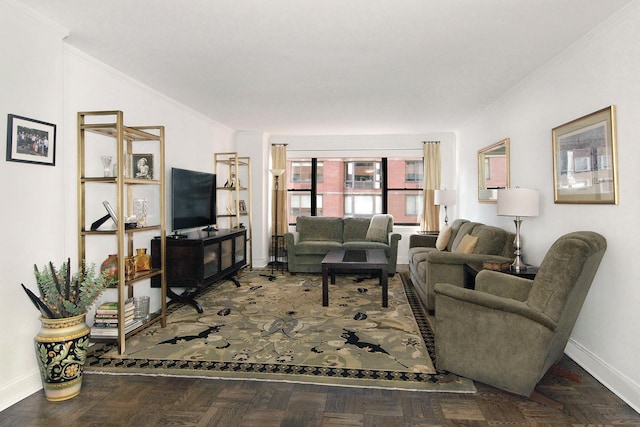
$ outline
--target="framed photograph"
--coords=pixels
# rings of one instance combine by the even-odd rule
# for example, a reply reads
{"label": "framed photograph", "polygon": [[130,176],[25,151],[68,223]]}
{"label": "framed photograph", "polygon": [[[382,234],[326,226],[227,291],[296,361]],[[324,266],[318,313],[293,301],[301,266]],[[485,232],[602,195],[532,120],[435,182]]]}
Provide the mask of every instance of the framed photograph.
{"label": "framed photograph", "polygon": [[247,212],[247,208],[245,200],[239,200],[239,213],[242,214],[246,214]]}
{"label": "framed photograph", "polygon": [[7,145],[6,160],[11,161],[31,163],[46,165],[55,166],[56,136],[56,125],[20,116],[8,114],[7,137]]}
{"label": "framed photograph", "polygon": [[143,154],[135,153],[131,155],[131,165],[133,170],[131,176],[132,177],[138,179],[147,179],[152,180],[154,171],[153,170],[153,154]]}
{"label": "framed photograph", "polygon": [[117,215],[108,201],[103,201],[103,204],[109,215],[115,224],[116,228],[118,226],[118,222]]}
{"label": "framed photograph", "polygon": [[617,150],[616,141],[615,107],[611,106],[552,129],[554,182],[554,203],[593,204],[618,204]]}

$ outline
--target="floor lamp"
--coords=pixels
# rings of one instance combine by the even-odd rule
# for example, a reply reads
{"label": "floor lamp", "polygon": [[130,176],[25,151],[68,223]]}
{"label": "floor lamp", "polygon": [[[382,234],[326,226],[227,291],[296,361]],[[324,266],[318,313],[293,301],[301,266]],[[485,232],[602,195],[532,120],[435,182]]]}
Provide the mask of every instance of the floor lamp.
{"label": "floor lamp", "polygon": [[521,242],[520,232],[522,217],[534,217],[539,215],[539,190],[527,189],[517,187],[513,188],[499,189],[497,193],[497,215],[502,216],[512,216],[516,218],[514,221],[516,228],[516,236],[514,241],[515,251],[515,258],[511,266],[512,270],[518,272],[528,269],[522,259]]}
{"label": "floor lamp", "polygon": [[279,177],[284,174],[285,170],[283,169],[271,169],[270,171],[273,176],[275,180],[274,187],[275,191],[274,202],[275,207],[274,218],[275,219],[274,224],[273,235],[272,237],[274,241],[273,246],[274,261],[272,262],[272,266],[271,273],[274,274],[274,267],[278,264],[279,250],[279,241],[278,218],[279,181]]}
{"label": "floor lamp", "polygon": [[445,190],[434,190],[434,204],[444,206],[445,214],[445,219],[444,217],[445,224],[445,228],[448,224],[448,215],[447,210],[448,206],[456,205],[456,190],[449,190],[443,189]]}

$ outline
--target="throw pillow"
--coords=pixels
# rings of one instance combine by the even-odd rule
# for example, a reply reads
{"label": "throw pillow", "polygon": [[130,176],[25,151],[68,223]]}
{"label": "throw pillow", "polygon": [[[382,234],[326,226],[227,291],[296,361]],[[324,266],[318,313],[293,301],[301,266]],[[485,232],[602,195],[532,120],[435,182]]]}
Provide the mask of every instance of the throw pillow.
{"label": "throw pillow", "polygon": [[445,226],[440,232],[437,238],[435,245],[437,250],[441,251],[445,250],[450,239],[452,232],[451,228],[449,226]]}
{"label": "throw pillow", "polygon": [[454,252],[457,253],[470,254],[474,252],[476,246],[478,241],[478,237],[470,235],[465,235],[462,239],[459,244],[456,248]]}
{"label": "throw pillow", "polygon": [[369,227],[366,236],[366,240],[370,241],[383,243],[387,243],[388,229],[388,224],[390,219],[390,215],[374,215],[371,219]]}

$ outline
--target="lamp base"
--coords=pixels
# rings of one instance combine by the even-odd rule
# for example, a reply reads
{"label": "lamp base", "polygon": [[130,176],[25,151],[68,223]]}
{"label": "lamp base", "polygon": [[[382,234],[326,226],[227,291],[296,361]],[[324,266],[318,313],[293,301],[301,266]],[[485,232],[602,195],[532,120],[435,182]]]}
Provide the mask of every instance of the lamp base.
{"label": "lamp base", "polygon": [[522,260],[519,254],[510,266],[510,270],[517,272],[519,272],[527,270],[527,266]]}

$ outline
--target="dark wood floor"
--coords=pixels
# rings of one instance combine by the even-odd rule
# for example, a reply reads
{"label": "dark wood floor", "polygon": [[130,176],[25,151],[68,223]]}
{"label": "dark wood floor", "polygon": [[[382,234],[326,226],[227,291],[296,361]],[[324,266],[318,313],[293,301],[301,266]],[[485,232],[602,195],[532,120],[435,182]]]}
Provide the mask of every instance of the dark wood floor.
{"label": "dark wood floor", "polygon": [[580,382],[548,374],[536,390],[565,405],[561,410],[525,399],[476,382],[477,394],[434,393],[308,385],[284,383],[141,376],[121,376],[85,374],[81,395],[65,402],[52,403],[46,400],[41,390],[0,413],[0,426],[260,426],[413,426],[462,425],[466,426],[531,425],[539,426],[596,425],[640,426],[640,415],[604,387],[566,356],[559,365],[580,376]]}

